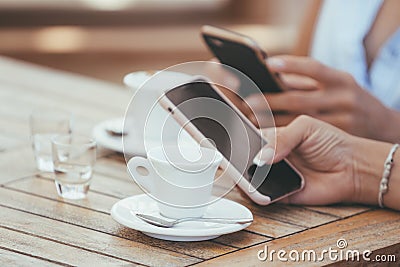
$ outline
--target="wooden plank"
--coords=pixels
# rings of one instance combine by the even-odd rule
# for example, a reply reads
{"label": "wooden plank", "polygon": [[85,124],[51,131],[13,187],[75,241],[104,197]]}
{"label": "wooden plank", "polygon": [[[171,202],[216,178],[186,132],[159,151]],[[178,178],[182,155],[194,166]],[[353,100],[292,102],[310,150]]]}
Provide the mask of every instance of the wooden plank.
{"label": "wooden plank", "polygon": [[144,193],[140,187],[132,179],[126,180],[121,179],[117,179],[113,177],[106,176],[96,173],[94,173],[92,180],[91,189],[95,191],[99,192],[118,198],[123,198],[135,195]]}
{"label": "wooden plank", "polygon": [[133,263],[106,256],[96,253],[63,244],[49,240],[40,238],[27,234],[0,227],[0,235],[3,239],[2,246],[9,249],[22,252],[33,256],[47,259],[66,265],[84,266],[103,265],[114,265],[131,266]]}
{"label": "wooden plank", "polygon": [[[277,204],[273,204],[268,206],[260,206],[254,203],[246,197],[236,188],[226,195],[227,198],[242,204],[250,209],[254,216],[254,221],[250,227],[246,230],[270,237],[276,238],[302,231],[308,228],[312,227],[336,220],[338,219],[338,217],[330,214],[323,214],[298,206],[293,206]],[[225,190],[217,187],[216,190]]]}
{"label": "wooden plank", "polygon": [[57,71],[53,71],[48,69],[1,57],[0,58],[0,101],[0,131],[5,135],[11,137],[17,137],[28,142],[29,132],[28,120],[30,112],[35,108],[49,108],[53,107],[70,111],[75,115],[75,125],[74,130],[77,132],[90,135],[94,125],[106,119],[123,116],[127,105],[129,103],[132,93],[129,89],[103,82]]}
{"label": "wooden plank", "polygon": [[93,177],[91,189],[97,191],[118,198],[123,198],[128,197],[134,195],[141,194],[144,192],[139,187],[132,179],[127,181],[120,179],[116,179],[111,177],[105,176],[95,173]]}
{"label": "wooden plank", "polygon": [[[307,250],[314,250],[321,255],[322,250],[331,248],[339,250],[337,243],[338,239],[345,239],[347,243],[347,247],[343,250],[357,250],[361,253],[366,250],[377,251],[384,253],[391,251],[390,253],[396,253],[397,261],[400,259],[399,230],[400,218],[400,213],[386,210],[376,210],[364,213],[342,220],[331,223],[302,232],[298,234],[270,241],[264,244],[241,250],[233,254],[228,254],[200,264],[200,266],[256,266],[266,264],[281,266],[283,262],[278,261],[275,254],[275,261],[271,262],[267,259],[267,262],[260,261],[257,256],[258,251],[265,249],[266,244],[269,251],[273,250],[278,251],[282,249],[288,253],[292,250],[296,250],[300,252]],[[325,260],[317,263],[309,262],[285,262],[285,264],[299,265],[306,265],[313,264],[317,265],[333,263],[325,253]]]}
{"label": "wooden plank", "polygon": [[265,207],[257,206],[253,209],[254,213],[263,216],[302,227],[308,228],[313,227],[330,222],[340,219],[338,217],[333,215],[320,213],[305,209],[304,207],[299,206],[295,206],[280,204],[273,204]]}
{"label": "wooden plank", "polygon": [[56,266],[66,266],[60,263],[51,262],[47,260],[29,256],[23,254],[8,250],[0,248],[0,265],[3,266],[41,266],[45,267]]}
{"label": "wooden plank", "polygon": [[[36,90],[36,94],[59,96],[60,99],[68,99],[73,98],[82,103],[91,104],[105,109],[109,108],[119,113],[124,110],[130,99],[131,91],[124,87],[101,81],[65,72],[59,71],[28,63],[4,57],[0,57],[0,83],[4,83],[17,85],[21,88],[26,88],[29,90]],[[75,94],[70,92],[80,92]]]}
{"label": "wooden plank", "polygon": [[[139,232],[122,226],[113,220],[110,215],[99,212],[90,211],[86,208],[80,207],[33,195],[16,191],[6,188],[0,188],[0,203],[3,203],[3,206],[10,207],[35,214],[76,225],[101,232],[106,233],[151,246],[153,246],[188,255],[203,259],[207,259],[215,257],[219,255],[234,251],[234,248],[215,243],[209,241],[188,243],[165,241],[156,239],[146,236]],[[93,194],[88,196],[88,201],[91,202],[91,198],[97,196]],[[45,192],[43,195],[47,195]]]}
{"label": "wooden plank", "polygon": [[105,157],[104,158],[98,159],[96,163],[95,169],[95,173],[98,173],[103,175],[104,176],[111,177],[124,180],[126,181],[131,180],[131,178],[127,170],[126,163],[124,162],[115,161],[109,158]]}
{"label": "wooden plank", "polygon": [[354,205],[336,204],[338,205],[322,206],[306,206],[307,209],[313,210],[315,211],[324,213],[334,215],[338,217],[343,218],[349,217],[363,212],[371,210],[372,208],[368,206],[358,205]]}
{"label": "wooden plank", "polygon": [[[99,122],[103,120],[115,117],[123,116],[123,112],[114,115],[106,110],[102,109],[102,112],[94,112],[96,106],[87,106],[80,102],[71,103],[61,98],[56,98],[52,96],[43,96],[39,93],[32,92],[30,93],[20,93],[23,95],[17,100],[15,100],[15,91],[7,98],[3,98],[1,101],[0,115],[3,119],[4,123],[1,123],[0,125],[8,135],[15,134],[21,138],[25,137],[29,137],[30,133],[29,126],[29,117],[32,111],[38,108],[46,108],[50,109],[54,108],[71,112],[74,121],[73,126],[73,131],[81,134],[90,135],[94,126]],[[11,125],[8,124],[12,121]],[[60,102],[61,104],[56,104]]]}
{"label": "wooden plank", "polygon": [[17,231],[22,231],[26,234],[32,235],[59,243],[65,244],[88,251],[133,263],[155,266],[165,266],[167,262],[170,266],[191,264],[200,261],[198,259],[177,253],[160,249],[158,248],[106,234],[50,219],[20,211],[15,210],[8,208],[0,207],[0,216],[8,219],[0,222],[0,225],[5,228]]}
{"label": "wooden plank", "polygon": [[[62,199],[57,195],[53,180],[45,178],[29,177],[30,178],[23,179],[7,184],[7,188],[12,188],[17,190],[52,199],[61,201],[78,206],[87,208],[105,213],[109,213],[113,204],[118,200],[118,198],[89,191],[88,195],[88,199],[78,200],[72,200]],[[243,234],[235,237],[233,233],[231,237],[224,238],[223,236],[218,242],[219,243],[235,247],[237,247],[240,242],[242,243],[242,247],[257,243],[264,241],[267,238],[251,233]],[[124,185],[122,186],[126,187],[128,186]]]}
{"label": "wooden plank", "polygon": [[308,229],[305,227],[303,227],[272,219],[257,215],[254,215],[254,222],[246,229],[249,231],[260,234],[270,237],[276,238],[296,233]]}
{"label": "wooden plank", "polygon": [[25,146],[21,148],[0,153],[0,184],[4,184],[10,181],[15,180],[19,178],[24,177],[35,174],[40,172],[36,169],[36,165],[31,147]]}
{"label": "wooden plank", "polygon": [[23,143],[23,141],[18,138],[17,138],[14,136],[10,136],[1,132],[0,135],[0,153],[22,145]]}
{"label": "wooden plank", "polygon": [[[337,217],[312,211],[301,207],[282,205],[275,205],[267,207],[258,206],[243,198],[235,188],[228,196],[229,199],[234,194],[234,200],[248,207],[256,215],[254,223],[248,228],[249,231],[266,236],[276,238],[302,231],[307,228],[312,227],[338,219]],[[122,198],[142,193],[141,189],[132,181],[125,181],[96,174],[95,173],[91,189],[117,198]],[[57,199],[53,184],[49,185],[45,191],[41,191],[42,186],[33,186],[28,180],[19,185],[8,185],[20,189],[36,194],[43,195],[41,192],[48,192],[45,194],[52,194],[50,198]],[[112,206],[113,202],[99,202],[96,208],[100,211],[105,211]],[[49,195],[44,196],[49,197]]]}
{"label": "wooden plank", "polygon": [[[120,179],[131,182],[131,183],[135,184],[131,177],[128,173],[126,163],[123,155],[119,153],[113,153],[98,160],[96,163],[95,173],[98,173],[104,176],[113,178]],[[219,180],[214,185],[213,195],[220,195],[230,191],[226,189],[232,189],[231,183],[232,185],[231,179]],[[243,197],[237,192],[239,192],[234,186],[230,195],[235,195],[236,197],[234,200],[232,196],[230,199],[237,201],[237,199],[243,200]]]}
{"label": "wooden plank", "polygon": [[[121,163],[122,164],[126,166],[126,161],[123,153],[116,153],[109,155],[107,158],[115,162]],[[129,157],[128,160],[130,159]]]}
{"label": "wooden plank", "polygon": [[[0,184],[3,184],[13,180],[29,176],[38,175],[41,173],[36,168],[36,164],[34,158],[32,148],[29,144],[24,144],[13,149],[2,152],[0,152]],[[97,157],[102,157],[111,153],[115,153],[108,150],[98,149]]]}
{"label": "wooden plank", "polygon": [[239,232],[221,236],[218,238],[214,239],[214,242],[216,242],[238,248],[243,248],[251,246],[268,241],[272,240],[272,238],[249,232],[245,230]]}
{"label": "wooden plank", "polygon": [[18,180],[14,182],[7,184],[6,187],[14,189],[35,195],[44,197],[62,202],[67,203],[74,205],[109,214],[113,204],[119,200],[118,198],[102,194],[89,190],[88,194],[88,198],[79,200],[74,200],[64,199],[58,196],[55,185],[53,180],[47,178],[31,177],[26,177],[28,178]]}
{"label": "wooden plank", "polygon": [[[231,236],[224,236],[217,239],[216,241],[220,243],[235,247],[244,247],[272,239],[268,237],[279,237],[301,231],[307,228],[303,227],[300,227],[260,216],[256,216],[252,225],[248,229],[251,233],[232,234]],[[25,179],[19,180],[15,182],[7,184],[7,187],[10,188],[56,200],[60,200],[58,196],[53,182],[47,179],[31,177]],[[61,201],[83,207],[92,209],[97,211],[109,213],[112,206],[118,199],[117,197],[113,197],[96,193],[97,192],[89,192],[88,199],[80,200],[62,200]],[[104,193],[106,187],[101,189]]]}
{"label": "wooden plank", "polygon": [[[76,200],[60,199],[57,194],[53,181],[43,178],[31,177],[25,179],[19,180],[15,182],[7,184],[7,188],[12,188],[17,190],[52,199],[61,201],[78,206],[87,208],[105,213],[109,213],[113,204],[120,199],[117,198],[89,191],[88,199]],[[245,231],[241,231],[240,233],[235,233],[217,238],[215,241],[222,244],[239,248],[245,247],[270,240],[271,238]]]}
{"label": "wooden plank", "polygon": [[[21,120],[28,118],[31,111],[37,108],[55,108],[69,111],[73,114],[76,114],[83,121],[95,121],[100,119],[104,119],[116,116],[123,116],[126,105],[117,106],[113,109],[109,107],[103,107],[100,109],[95,105],[82,97],[80,94],[59,95],[46,91],[42,92],[40,88],[21,87],[21,85],[11,84],[5,84],[1,80],[1,75],[0,77],[0,83],[2,83],[3,90],[0,92],[0,96],[2,100],[1,114],[10,118]],[[118,108],[118,112],[114,110]],[[16,94],[18,97],[16,100]]]}
{"label": "wooden plank", "polygon": [[[28,120],[24,121],[18,120],[12,117],[10,117],[2,111],[0,106],[0,129],[1,133],[5,136],[16,138],[16,139],[21,140],[25,143],[29,142],[30,131],[29,127]],[[1,105],[2,107],[3,101],[0,101]]]}

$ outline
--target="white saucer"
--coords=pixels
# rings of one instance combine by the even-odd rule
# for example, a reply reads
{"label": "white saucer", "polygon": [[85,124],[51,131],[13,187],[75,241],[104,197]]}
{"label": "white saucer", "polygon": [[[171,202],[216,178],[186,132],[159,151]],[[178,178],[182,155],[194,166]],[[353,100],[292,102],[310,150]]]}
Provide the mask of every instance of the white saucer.
{"label": "white saucer", "polygon": [[[115,118],[108,120],[104,121],[98,124],[93,128],[92,135],[93,137],[99,145],[111,150],[118,152],[123,153],[123,140],[122,136],[115,135],[109,134],[108,130],[110,126],[114,127],[120,123],[122,129],[123,125],[124,118]],[[143,145],[139,144],[133,146],[132,144],[131,149],[127,149],[126,153],[129,155],[145,155],[146,153],[140,149]]]}
{"label": "white saucer", "polygon": [[[123,126],[124,118],[114,118],[102,122],[98,124],[93,128],[92,133],[93,138],[96,140],[97,144],[103,147],[117,152],[124,153],[123,142],[123,137],[118,135],[114,135],[110,134],[109,129],[119,130],[118,126],[119,124],[122,130]],[[146,156],[146,152],[143,147],[143,143],[141,143],[140,138],[130,138],[129,143],[130,145],[125,148],[125,153],[130,156]],[[146,140],[146,144],[150,147],[157,146],[158,143],[152,142],[150,140]],[[134,135],[134,133],[130,131],[129,135]]]}
{"label": "white saucer", "polygon": [[123,80],[124,84],[131,88],[135,93],[148,79],[149,79],[155,74],[159,71],[154,71],[148,70],[150,71],[140,71],[132,72],[124,76]]}
{"label": "white saucer", "polygon": [[[111,210],[111,215],[114,220],[127,227],[140,231],[149,236],[160,239],[174,241],[199,241],[213,239],[221,235],[236,232],[248,227],[251,223],[245,224],[226,224],[199,222],[184,222],[171,228],[163,228],[151,225],[136,217],[135,213],[141,213],[159,216],[159,210],[156,201],[145,194],[141,194],[123,199],[114,204]],[[223,198],[212,203],[208,208],[203,217],[237,218],[253,218],[252,213],[244,206],[235,202]]]}
{"label": "white saucer", "polygon": [[[93,128],[92,133],[93,137],[99,145],[105,148],[121,153],[125,153],[130,156],[146,156],[146,151],[145,147],[150,148],[160,146],[160,142],[158,141],[146,139],[144,144],[140,137],[135,138],[135,134],[134,131],[130,131],[124,138],[129,138],[129,146],[125,146],[125,150],[124,152],[123,140],[122,136],[110,134],[109,130],[112,129],[119,131],[119,124],[122,130],[123,126],[124,118],[115,118],[104,121],[98,124]],[[197,144],[188,134],[184,134],[179,144],[183,144],[191,146],[196,146]],[[169,143],[165,143],[166,145]]]}

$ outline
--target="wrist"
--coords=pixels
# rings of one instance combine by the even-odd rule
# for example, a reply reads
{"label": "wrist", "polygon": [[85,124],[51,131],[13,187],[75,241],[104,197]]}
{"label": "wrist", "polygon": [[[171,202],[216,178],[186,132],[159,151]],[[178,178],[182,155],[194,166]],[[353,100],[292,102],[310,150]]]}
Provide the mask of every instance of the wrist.
{"label": "wrist", "polygon": [[393,143],[400,143],[400,134],[396,127],[393,127],[393,125],[400,125],[400,112],[397,111],[392,109],[388,109],[388,112],[386,118],[381,121],[385,123],[383,124],[379,131],[382,135],[382,136],[377,139]]}
{"label": "wrist", "polygon": [[[355,137],[353,153],[353,176],[355,187],[355,192],[353,202],[365,204],[376,205],[378,204],[378,199],[380,183],[384,168],[384,163],[393,144]],[[385,195],[384,203],[386,204],[387,193]]]}

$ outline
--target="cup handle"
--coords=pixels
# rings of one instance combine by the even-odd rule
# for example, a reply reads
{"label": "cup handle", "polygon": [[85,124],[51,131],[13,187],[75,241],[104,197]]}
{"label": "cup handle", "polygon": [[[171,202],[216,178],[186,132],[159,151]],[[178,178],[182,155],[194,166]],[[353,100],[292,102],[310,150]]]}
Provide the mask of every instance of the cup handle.
{"label": "cup handle", "polygon": [[[136,156],[136,157],[131,158],[128,162],[128,171],[131,177],[135,182],[141,186],[142,186],[147,190],[151,192],[153,187],[152,184],[153,184],[154,170],[153,168],[147,159],[143,157]],[[141,167],[145,169],[145,171],[149,174],[143,174],[139,173],[137,169]]]}

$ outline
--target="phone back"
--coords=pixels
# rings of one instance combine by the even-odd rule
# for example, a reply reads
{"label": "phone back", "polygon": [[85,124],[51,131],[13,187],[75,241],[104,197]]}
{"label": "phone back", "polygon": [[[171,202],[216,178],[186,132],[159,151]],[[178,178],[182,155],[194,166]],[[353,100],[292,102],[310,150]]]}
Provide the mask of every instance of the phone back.
{"label": "phone back", "polygon": [[[262,93],[276,93],[282,91],[282,85],[278,79],[277,74],[270,72],[265,62],[266,53],[261,50],[253,40],[248,37],[229,31],[209,26],[204,26],[202,32],[202,36],[207,46],[214,55],[218,58],[220,62],[236,69],[248,76],[257,86]],[[260,92],[249,92],[244,83],[240,88],[240,96],[245,97],[251,94]]]}

